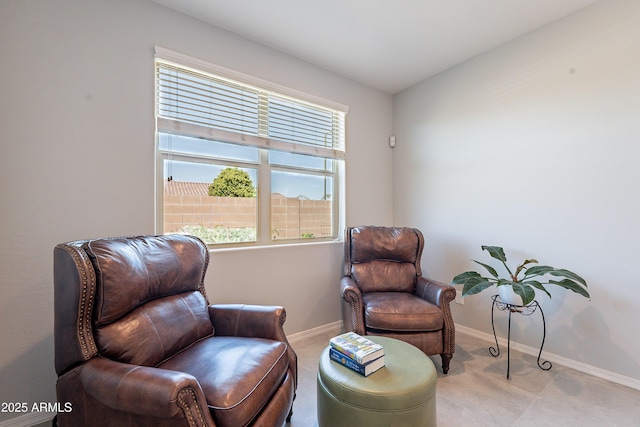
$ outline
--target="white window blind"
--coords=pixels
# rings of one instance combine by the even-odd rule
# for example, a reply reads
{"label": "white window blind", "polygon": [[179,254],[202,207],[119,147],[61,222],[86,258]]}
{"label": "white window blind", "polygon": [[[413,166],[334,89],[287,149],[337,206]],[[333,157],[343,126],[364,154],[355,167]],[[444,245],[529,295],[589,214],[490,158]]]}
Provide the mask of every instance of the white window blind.
{"label": "white window blind", "polygon": [[327,107],[207,72],[176,64],[158,57],[156,62],[157,82],[157,106],[158,130],[201,138],[214,138],[221,141],[336,159],[344,159],[345,112]]}

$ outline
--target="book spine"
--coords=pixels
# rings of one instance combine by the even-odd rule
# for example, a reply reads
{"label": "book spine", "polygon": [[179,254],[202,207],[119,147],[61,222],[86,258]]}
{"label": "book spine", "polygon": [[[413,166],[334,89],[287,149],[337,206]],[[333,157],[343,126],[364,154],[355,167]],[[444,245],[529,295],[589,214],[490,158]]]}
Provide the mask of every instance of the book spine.
{"label": "book spine", "polygon": [[366,377],[365,371],[365,367],[362,365],[356,362],[347,356],[341,353],[334,348],[330,348],[330,358],[335,361],[352,370]]}
{"label": "book spine", "polygon": [[357,360],[355,352],[351,351],[345,346],[343,346],[336,342],[332,341],[330,341],[330,346],[344,355],[355,361]]}
{"label": "book spine", "polygon": [[[363,362],[363,358],[371,354],[372,347],[368,346],[356,349],[352,347],[347,347],[338,343],[330,342],[330,346],[343,354],[347,356],[356,362],[362,364]],[[376,348],[374,352],[380,351]]]}

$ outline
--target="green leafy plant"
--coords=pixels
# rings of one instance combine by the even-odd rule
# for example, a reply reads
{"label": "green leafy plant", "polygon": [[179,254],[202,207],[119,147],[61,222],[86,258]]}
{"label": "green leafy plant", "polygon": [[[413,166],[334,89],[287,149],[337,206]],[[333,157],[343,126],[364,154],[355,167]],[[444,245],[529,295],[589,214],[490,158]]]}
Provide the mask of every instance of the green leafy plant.
{"label": "green leafy plant", "polygon": [[[522,298],[524,306],[532,302],[535,296],[535,288],[545,292],[551,299],[551,295],[543,285],[556,285],[577,293],[590,299],[586,281],[578,275],[566,269],[557,269],[553,267],[541,265],[528,266],[539,262],[534,259],[528,259],[518,266],[513,273],[507,264],[507,259],[503,248],[496,246],[482,246],[482,250],[487,250],[491,257],[500,261],[508,273],[508,277],[500,277],[496,269],[489,265],[478,261],[473,261],[485,268],[491,277],[484,277],[476,271],[468,271],[455,276],[451,283],[463,285],[463,297],[476,294],[494,285],[499,286],[511,286],[514,292]],[[553,276],[545,281],[541,281],[542,276]],[[562,279],[556,281],[554,278]]]}
{"label": "green leafy plant", "polygon": [[209,196],[236,197],[256,197],[256,189],[248,172],[238,168],[231,167],[223,169],[210,185],[208,189]]}

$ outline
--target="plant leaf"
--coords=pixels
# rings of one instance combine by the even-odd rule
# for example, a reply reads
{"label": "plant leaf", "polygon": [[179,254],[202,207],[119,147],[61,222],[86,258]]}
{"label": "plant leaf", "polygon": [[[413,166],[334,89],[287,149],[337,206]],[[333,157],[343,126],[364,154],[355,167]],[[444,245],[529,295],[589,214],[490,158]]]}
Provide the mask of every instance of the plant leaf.
{"label": "plant leaf", "polygon": [[546,266],[542,265],[544,266],[534,266],[527,269],[525,273],[525,277],[536,276],[542,276],[555,270],[555,268],[554,267]]}
{"label": "plant leaf", "polygon": [[453,278],[451,283],[455,285],[456,284],[462,284],[462,285],[466,284],[469,279],[471,279],[482,278],[480,274],[474,271],[469,271],[459,274]]}
{"label": "plant leaf", "polygon": [[535,297],[535,291],[528,285],[524,283],[518,282],[512,282],[512,286],[515,293],[521,297],[525,306],[531,303]]}
{"label": "plant leaf", "polygon": [[586,282],[581,276],[577,275],[577,274],[565,269],[557,269],[548,273],[554,276],[556,276],[565,277],[578,282],[587,287],[587,283]]}
{"label": "plant leaf", "polygon": [[534,259],[527,259],[520,265],[516,268],[514,275],[515,278],[518,278],[519,275],[522,270],[525,269],[526,265],[532,263],[537,263],[538,261]]}
{"label": "plant leaf", "polygon": [[585,297],[590,299],[590,295],[588,291],[584,287],[570,279],[564,279],[560,281],[550,280],[548,282],[570,290],[584,296]]}
{"label": "plant leaf", "polygon": [[497,286],[511,285],[514,283],[516,283],[509,279],[499,278],[497,282]]}
{"label": "plant leaf", "polygon": [[477,261],[474,260],[476,263],[484,267],[493,277],[498,278],[499,276],[496,270],[491,266],[487,264]]}
{"label": "plant leaf", "polygon": [[482,245],[482,250],[487,250],[491,256],[492,257],[499,260],[503,262],[507,262],[506,256],[502,247],[494,246],[486,246]]}
{"label": "plant leaf", "polygon": [[494,283],[490,281],[483,278],[479,278],[479,280],[470,280],[464,285],[462,295],[463,297],[476,294],[484,290],[485,289],[494,285]]}
{"label": "plant leaf", "polygon": [[533,280],[528,280],[521,283],[526,284],[534,287],[544,292],[551,298],[551,295],[547,290],[539,281]]}

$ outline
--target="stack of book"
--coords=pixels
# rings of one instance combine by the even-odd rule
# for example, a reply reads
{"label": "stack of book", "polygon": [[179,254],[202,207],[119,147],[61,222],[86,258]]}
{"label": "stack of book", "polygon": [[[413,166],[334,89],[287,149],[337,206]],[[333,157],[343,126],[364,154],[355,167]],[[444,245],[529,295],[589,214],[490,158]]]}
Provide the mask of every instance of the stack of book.
{"label": "stack of book", "polygon": [[330,339],[330,359],[364,376],[367,376],[385,366],[383,346],[357,334],[352,332],[348,332]]}

